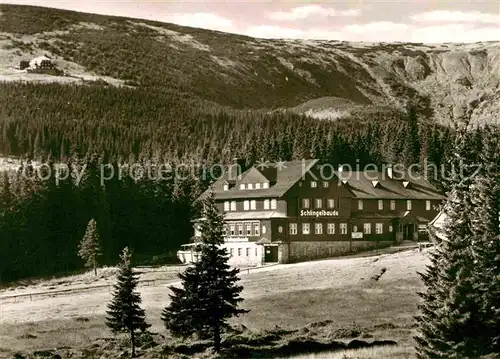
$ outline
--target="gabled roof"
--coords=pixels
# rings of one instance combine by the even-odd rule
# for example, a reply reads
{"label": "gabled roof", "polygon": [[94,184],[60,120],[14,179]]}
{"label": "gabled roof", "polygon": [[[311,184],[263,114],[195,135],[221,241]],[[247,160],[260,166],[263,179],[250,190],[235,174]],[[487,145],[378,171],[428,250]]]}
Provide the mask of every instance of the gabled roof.
{"label": "gabled roof", "polygon": [[[445,198],[435,187],[422,177],[414,176],[410,179],[406,178],[402,180],[391,179],[385,173],[374,171],[358,171],[348,172],[344,171],[338,174],[341,179],[349,185],[345,187],[356,197],[362,199],[430,199],[441,200]],[[378,181],[377,187],[373,185],[373,181]],[[409,185],[405,186],[403,182],[409,182]]]}
{"label": "gabled roof", "polygon": [[269,182],[269,179],[260,171],[255,167],[252,167],[246,171],[242,174],[240,183],[256,183]]}
{"label": "gabled roof", "polygon": [[[254,198],[280,198],[312,168],[319,160],[313,160],[299,160],[284,162],[278,168],[273,164],[255,166],[253,168],[258,170],[261,174],[270,180],[271,184],[268,188],[252,189],[240,190],[238,184],[240,180],[236,180],[236,186],[226,191],[223,190],[221,184],[228,176],[224,176],[213,184],[215,198],[218,200],[227,199],[234,199],[243,198],[247,199]],[[252,168],[243,173],[241,176],[242,179]],[[203,198],[209,191],[205,191],[199,198]]]}

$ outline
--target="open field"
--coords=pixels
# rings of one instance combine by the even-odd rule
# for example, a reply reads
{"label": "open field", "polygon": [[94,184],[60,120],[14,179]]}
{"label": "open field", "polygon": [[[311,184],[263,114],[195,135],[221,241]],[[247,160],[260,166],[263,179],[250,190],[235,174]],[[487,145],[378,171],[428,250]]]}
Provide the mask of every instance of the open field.
{"label": "open field", "polygon": [[[367,338],[371,340],[393,340],[398,343],[398,347],[362,349],[367,353],[382,351],[376,358],[391,358],[388,353],[399,353],[394,358],[411,358],[412,336],[412,324],[418,298],[416,292],[422,288],[416,272],[423,270],[427,261],[426,251],[420,252],[414,249],[402,252],[369,257],[334,259],[294,264],[270,266],[241,272],[244,299],[243,306],[251,312],[233,321],[252,335],[279,330],[287,331],[303,338],[338,339]],[[111,299],[110,286],[113,280],[114,269],[102,269],[100,278],[94,280],[90,274],[59,279],[0,292],[0,356],[7,356],[14,352],[61,348],[81,348],[90,345],[98,338],[111,337],[110,333],[104,324],[104,314],[107,302]],[[168,304],[169,285],[176,282],[176,274],[181,267],[159,268],[142,272],[140,289],[149,321],[153,324],[152,331],[168,337],[159,318],[162,308]],[[43,289],[56,292],[52,294],[28,296]],[[385,273],[378,280],[370,279],[385,269]],[[367,354],[359,355],[352,358],[372,358]],[[26,296],[5,298],[19,293]]]}

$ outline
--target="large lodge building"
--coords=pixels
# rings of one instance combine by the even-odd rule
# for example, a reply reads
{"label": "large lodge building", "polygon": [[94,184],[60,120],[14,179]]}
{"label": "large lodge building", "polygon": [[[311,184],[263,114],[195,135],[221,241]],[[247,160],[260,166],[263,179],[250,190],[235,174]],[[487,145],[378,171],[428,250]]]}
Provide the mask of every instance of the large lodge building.
{"label": "large lodge building", "polygon": [[[233,165],[222,178],[215,182],[212,187],[218,208],[225,215],[225,244],[231,255],[230,264],[234,266],[252,266],[270,262],[286,263],[326,257],[367,249],[389,246],[404,240],[420,240],[427,235],[427,225],[437,214],[444,196],[424,178],[397,179],[390,166],[382,172],[372,171],[354,172],[338,169],[328,164],[322,164],[316,159],[255,166],[243,171],[240,163]],[[200,234],[195,223],[195,239]]]}

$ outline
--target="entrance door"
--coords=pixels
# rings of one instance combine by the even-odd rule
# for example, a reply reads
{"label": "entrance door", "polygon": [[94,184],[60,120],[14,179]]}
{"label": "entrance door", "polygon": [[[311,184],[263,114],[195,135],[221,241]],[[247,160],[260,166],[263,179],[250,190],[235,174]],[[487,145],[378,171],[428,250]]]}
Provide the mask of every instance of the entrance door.
{"label": "entrance door", "polygon": [[269,263],[273,263],[278,262],[278,246],[264,246],[265,254],[264,258],[264,262]]}
{"label": "entrance door", "polygon": [[413,241],[414,240],[414,236],[415,226],[414,224],[409,224],[408,227],[408,239]]}

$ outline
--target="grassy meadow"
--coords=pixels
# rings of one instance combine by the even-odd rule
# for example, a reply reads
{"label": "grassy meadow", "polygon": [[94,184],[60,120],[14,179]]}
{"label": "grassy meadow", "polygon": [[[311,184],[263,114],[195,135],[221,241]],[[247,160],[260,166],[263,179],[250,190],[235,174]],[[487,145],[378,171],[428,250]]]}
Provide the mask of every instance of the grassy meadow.
{"label": "grassy meadow", "polygon": [[[423,270],[427,261],[426,252],[413,249],[402,252],[363,257],[332,259],[293,264],[272,266],[241,272],[244,302],[241,306],[252,311],[230,323],[238,330],[226,336],[227,346],[236,347],[238,358],[253,353],[258,357],[385,359],[390,358],[413,358],[413,319],[418,301],[417,291],[423,289],[416,272]],[[117,356],[126,352],[126,339],[113,337],[104,323],[106,305],[111,298],[112,269],[105,269],[97,279],[88,274],[29,285],[0,292],[0,357],[10,358],[17,352],[28,358],[36,352],[45,351],[67,357],[97,358]],[[157,269],[142,269],[140,288],[148,320],[152,325],[152,335],[140,349],[141,357],[159,358],[214,357],[203,341],[188,341],[184,343],[170,337],[159,318],[161,311],[169,302],[168,285],[177,283],[174,273],[183,268],[164,267]],[[392,341],[392,345],[358,349],[359,342],[385,341]],[[343,343],[354,350],[338,350],[334,343]],[[371,278],[381,273],[385,267],[385,273],[377,280]],[[310,348],[311,353],[300,355],[306,348]],[[236,352],[230,352],[227,357],[234,356]],[[22,293],[24,297],[11,297]],[[44,293],[29,296],[28,293]]]}

